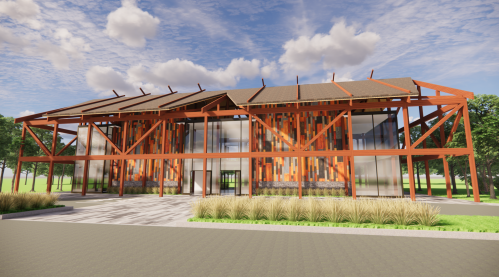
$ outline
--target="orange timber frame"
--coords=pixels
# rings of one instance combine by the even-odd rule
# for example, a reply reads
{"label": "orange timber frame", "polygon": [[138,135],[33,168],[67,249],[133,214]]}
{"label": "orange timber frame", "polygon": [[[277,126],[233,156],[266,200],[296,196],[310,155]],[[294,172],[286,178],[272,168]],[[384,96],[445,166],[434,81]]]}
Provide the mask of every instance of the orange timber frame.
{"label": "orange timber frame", "polygon": [[[468,155],[474,199],[475,203],[480,201],[468,110],[467,99],[472,99],[474,93],[414,80],[419,92],[419,96],[393,98],[385,102],[364,102],[352,99],[344,104],[339,104],[304,106],[298,103],[290,107],[264,108],[248,106],[240,106],[233,110],[220,110],[221,101],[228,98],[225,95],[200,109],[175,111],[161,111],[157,114],[137,115],[127,112],[104,115],[84,115],[77,117],[48,117],[40,120],[42,114],[65,110],[65,108],[15,119],[16,123],[23,122],[22,137],[24,141],[27,131],[47,156],[31,157],[24,157],[22,145],[19,153],[18,168],[25,162],[46,162],[50,164],[47,185],[47,193],[51,192],[53,170],[55,163],[73,164],[76,160],[85,160],[82,195],[86,194],[89,160],[111,160],[111,167],[114,161],[124,161],[128,159],[162,159],[203,159],[203,170],[205,174],[207,167],[207,159],[218,158],[258,158],[279,156],[298,158],[298,176],[299,198],[302,196],[302,157],[342,156],[349,161],[351,176],[355,176],[355,156],[407,156],[406,162],[408,167],[411,200],[416,201],[413,162],[424,160],[428,192],[431,196],[431,186],[428,163],[429,160],[439,159],[443,160],[448,198],[452,198],[449,171],[446,156],[455,156]],[[375,109],[390,109],[402,110],[404,126],[397,131],[406,134],[402,149],[382,150],[360,150],[306,151],[305,149],[344,115],[348,113],[348,135],[349,145],[353,145],[351,113],[356,110]],[[288,144],[293,151],[285,152],[255,152],[251,148],[249,152],[229,153],[207,153],[207,122],[209,117],[239,116],[246,115],[250,121],[254,118],[279,139]],[[165,153],[164,142],[160,154],[129,154],[160,124],[164,139],[166,120],[176,118],[204,118],[204,153],[189,153],[175,154]],[[327,126],[303,147],[301,147],[300,125],[297,126],[298,134],[297,145],[293,145],[257,117],[258,114],[293,113],[299,118],[301,112],[310,111],[339,111],[338,116]],[[111,155],[90,155],[88,146],[84,156],[61,156],[60,154],[75,141],[76,137],[56,154],[56,143],[57,133],[64,133],[76,135],[76,132],[59,128],[60,124],[77,124],[89,126],[86,140],[89,145],[91,130],[96,129],[110,144],[113,150]],[[159,120],[156,124],[127,150],[124,139],[121,148],[116,145],[96,127],[95,122],[123,123],[125,133],[128,122],[133,120]],[[467,144],[467,148],[446,148],[445,144],[451,140],[462,116],[464,122]],[[51,151],[41,142],[33,131],[31,127],[54,130]],[[457,112],[457,116],[449,137],[445,140],[443,123]],[[409,128],[421,125],[423,136],[416,141],[411,143]],[[408,107],[419,107],[419,119],[409,124]],[[123,195],[125,167],[122,166],[119,175],[120,186],[119,195]],[[435,90],[435,96],[421,96],[421,87]],[[437,110],[424,116],[422,106],[437,106]],[[426,147],[426,137],[432,138],[438,148],[431,149]],[[356,199],[355,178],[350,178],[353,198]],[[15,191],[19,189],[20,170],[16,170]],[[425,122],[439,117],[438,122],[430,129]],[[439,143],[431,133],[439,128],[441,140]],[[203,174],[203,197],[206,197],[206,175]],[[380,81],[369,78],[367,79],[407,92],[407,90],[386,84]],[[249,183],[252,184],[252,163],[249,162]],[[162,162],[159,180],[163,180],[164,162]],[[163,197],[163,186],[160,185],[159,197]],[[452,96],[441,96],[440,92],[452,94]],[[178,174],[179,191],[182,174]],[[252,185],[249,185],[249,198],[252,194]],[[249,124],[249,134],[251,134],[252,124]],[[423,148],[415,149],[422,142]],[[348,188],[346,179],[344,187]],[[250,146],[253,139],[250,135]],[[88,105],[96,102],[80,105]]]}

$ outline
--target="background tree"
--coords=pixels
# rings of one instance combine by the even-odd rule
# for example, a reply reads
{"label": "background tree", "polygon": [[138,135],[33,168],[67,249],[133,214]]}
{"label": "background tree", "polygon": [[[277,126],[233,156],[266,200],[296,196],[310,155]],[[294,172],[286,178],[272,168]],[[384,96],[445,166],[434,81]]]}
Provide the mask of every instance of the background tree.
{"label": "background tree", "polygon": [[12,128],[13,120],[12,118],[5,118],[0,113],[0,191],[1,193],[3,181],[5,169],[7,166],[7,157],[10,150],[10,146],[12,142],[12,136],[9,130]]}

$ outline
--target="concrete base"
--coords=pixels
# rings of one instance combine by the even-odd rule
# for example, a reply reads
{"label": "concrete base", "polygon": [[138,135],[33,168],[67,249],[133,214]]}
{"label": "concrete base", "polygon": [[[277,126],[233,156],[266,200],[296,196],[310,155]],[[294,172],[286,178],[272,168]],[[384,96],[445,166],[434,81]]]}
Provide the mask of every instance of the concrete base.
{"label": "concrete base", "polygon": [[[124,183],[124,187],[142,187],[142,181],[125,181]],[[164,181],[163,184],[164,187],[176,187],[178,186],[178,182],[176,181]],[[146,187],[159,187],[159,182],[157,181],[146,181]],[[118,187],[120,186],[120,182],[118,181],[112,181],[112,186],[114,187]]]}
{"label": "concrete base", "polygon": [[32,216],[49,213],[60,212],[70,211],[73,210],[73,206],[68,206],[64,207],[61,207],[46,209],[37,210],[21,212],[16,213],[12,213],[0,215],[0,220],[7,219],[11,219],[25,217]]}

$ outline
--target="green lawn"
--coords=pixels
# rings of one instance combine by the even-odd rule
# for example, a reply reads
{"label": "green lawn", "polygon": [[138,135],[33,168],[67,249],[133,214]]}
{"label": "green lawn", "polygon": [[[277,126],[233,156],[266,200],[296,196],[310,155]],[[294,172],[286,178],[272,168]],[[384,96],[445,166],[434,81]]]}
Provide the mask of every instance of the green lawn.
{"label": "green lawn", "polygon": [[447,231],[476,232],[480,232],[499,233],[499,217],[489,216],[475,216],[453,215],[440,215],[441,221],[435,226],[430,226],[412,225],[406,226],[402,225],[386,224],[385,225],[368,223],[358,224],[348,222],[344,223],[318,222],[296,221],[280,221],[258,220],[242,220],[220,219],[209,219],[191,218],[187,220],[190,222],[203,222],[226,223],[255,224],[287,225],[306,226],[335,227],[363,228],[384,229],[397,229],[420,230]]}
{"label": "green lawn", "polygon": [[[47,186],[47,177],[36,177],[35,192],[46,192]],[[27,182],[25,186],[25,178],[20,178],[19,189],[20,192],[28,192],[31,190],[32,182],[32,178],[29,176]],[[10,192],[12,185],[12,178],[4,178],[2,184],[2,192]],[[70,185],[71,178],[65,177],[62,191],[71,191],[71,183]],[[61,191],[57,189],[57,179],[55,179],[54,182],[55,183],[52,187],[52,192]]]}
{"label": "green lawn", "polygon": [[[445,179],[431,179],[431,187],[432,195],[437,196],[447,197]],[[456,182],[458,194],[454,194],[452,195],[454,199],[459,199],[473,201],[473,190],[470,183],[470,198],[466,197],[466,187],[464,182],[456,178]],[[415,181],[416,193],[421,194],[427,194],[426,178],[421,178],[421,187],[422,191],[418,191],[417,178]],[[481,194],[480,197],[481,202],[488,203],[494,203],[499,204],[499,199],[489,199],[490,195],[485,194]],[[404,191],[409,192],[409,180],[404,178]],[[499,196],[499,190],[495,189],[496,196]]]}

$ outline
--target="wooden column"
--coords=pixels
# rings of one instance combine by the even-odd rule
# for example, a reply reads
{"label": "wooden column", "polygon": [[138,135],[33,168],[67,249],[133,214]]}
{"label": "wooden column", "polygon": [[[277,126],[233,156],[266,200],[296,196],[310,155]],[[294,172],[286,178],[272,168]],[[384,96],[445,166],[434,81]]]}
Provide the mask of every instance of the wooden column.
{"label": "wooden column", "polygon": [[[111,186],[112,188],[112,183],[114,176],[114,160],[110,160],[109,174],[108,183],[108,190]],[[115,151],[114,147],[111,147],[111,151],[110,155],[114,155],[116,151]],[[112,141],[115,142],[116,136],[116,134],[112,134]],[[108,134],[109,132],[109,126],[108,128]]]}
{"label": "wooden column", "polygon": [[[448,163],[445,157],[443,158],[442,158],[444,170],[445,179],[446,183],[447,198],[451,199],[452,198],[452,194],[450,176]],[[441,147],[444,147],[446,143],[445,136],[444,124],[443,123],[440,127],[440,129]],[[440,91],[436,90],[436,96],[440,96]],[[441,105],[437,105],[437,109],[441,109]],[[442,115],[439,115],[438,118],[440,120],[442,119]]]}
{"label": "wooden column", "polygon": [[253,140],[252,131],[252,114],[248,115],[249,135],[249,150],[248,148],[249,154],[249,198],[252,198],[252,184],[253,180],[252,175],[252,144]]}
{"label": "wooden column", "polygon": [[406,148],[408,152],[407,159],[407,163],[409,179],[410,193],[411,200],[414,201],[416,200],[415,193],[414,172],[412,160],[411,147],[410,133],[409,126],[409,122],[408,107],[406,106],[402,108],[403,110],[404,128],[405,142]]}
{"label": "wooden column", "polygon": [[351,110],[349,110],[348,113],[348,133],[349,145],[349,149],[351,153],[350,158],[350,179],[352,190],[352,198],[356,200],[356,196],[355,175],[355,168],[353,150],[353,136],[352,121],[352,117]]}
{"label": "wooden column", "polygon": [[143,164],[142,181],[142,188],[145,188],[146,187],[147,175],[147,161],[148,161],[147,159],[143,159]]}
{"label": "wooden column", "polygon": [[[206,181],[207,169],[207,159],[205,158],[203,158],[203,190],[202,197],[205,198],[206,196],[206,187],[207,179]],[[208,126],[208,118],[206,115],[204,118],[204,152],[206,155],[207,151],[207,146]]]}
{"label": "wooden column", "polygon": [[[424,161],[425,165],[425,172],[427,189],[427,193],[430,197],[432,195],[431,188],[431,181],[429,169],[429,161],[427,160]],[[424,116],[423,111],[423,107],[421,106],[419,106],[419,112],[420,118],[423,118]],[[424,135],[426,132],[423,126],[423,122],[422,121],[420,126],[422,135]],[[417,89],[419,93],[419,100],[423,99],[422,98],[421,93],[421,87],[417,85]],[[423,149],[425,149],[427,148],[427,144],[425,139],[423,142]]]}
{"label": "wooden column", "polygon": [[[82,191],[81,195],[84,196],[86,195],[87,186],[88,181],[89,161],[90,160],[85,160],[84,164],[83,181],[82,187]],[[93,125],[89,124],[87,126],[87,136],[86,145],[85,156],[87,159],[90,153],[91,136],[92,130],[92,126]]]}
{"label": "wooden column", "polygon": [[297,148],[298,166],[298,170],[297,174],[298,174],[299,199],[302,199],[302,158],[300,148],[301,150],[301,138],[300,119],[300,112],[298,111],[296,115],[297,123]]}
{"label": "wooden column", "polygon": [[[24,144],[26,136],[26,124],[27,123],[23,122],[22,134],[21,141],[22,143],[20,147],[17,165],[17,169],[16,171],[14,192],[18,193],[20,178],[21,170],[22,166],[22,162],[20,158],[23,157],[24,149]],[[1,183],[0,186],[2,185]]]}
{"label": "wooden column", "polygon": [[[53,180],[54,163],[52,160],[49,164],[49,169],[47,183],[47,188],[46,190],[47,194],[50,194]],[[58,127],[58,123],[55,123],[54,126],[53,136],[51,152],[51,156],[55,156],[56,155],[57,139]]]}
{"label": "wooden column", "polygon": [[[121,159],[121,163],[120,180],[119,178],[120,183],[119,196],[123,196],[124,190],[125,169],[126,171],[125,164],[125,159]],[[124,121],[122,135],[122,150],[121,148],[122,153],[125,153],[126,151],[127,131],[128,127],[128,121]]]}
{"label": "wooden column", "polygon": [[[164,177],[165,167],[165,163],[164,159],[160,159],[161,166],[160,167],[159,182],[159,197],[163,197],[164,189]],[[161,125],[162,131],[162,135],[161,140],[162,138],[161,150],[161,154],[165,154],[165,152],[166,146],[165,148],[166,140],[166,120],[163,120],[162,124]]]}
{"label": "wooden column", "polygon": [[466,102],[463,108],[463,114],[465,130],[466,137],[467,149],[470,151],[469,156],[470,173],[473,191],[474,202],[480,202],[480,198],[478,184],[476,168],[474,156],[474,150],[472,140],[471,130],[470,126],[468,106]]}

